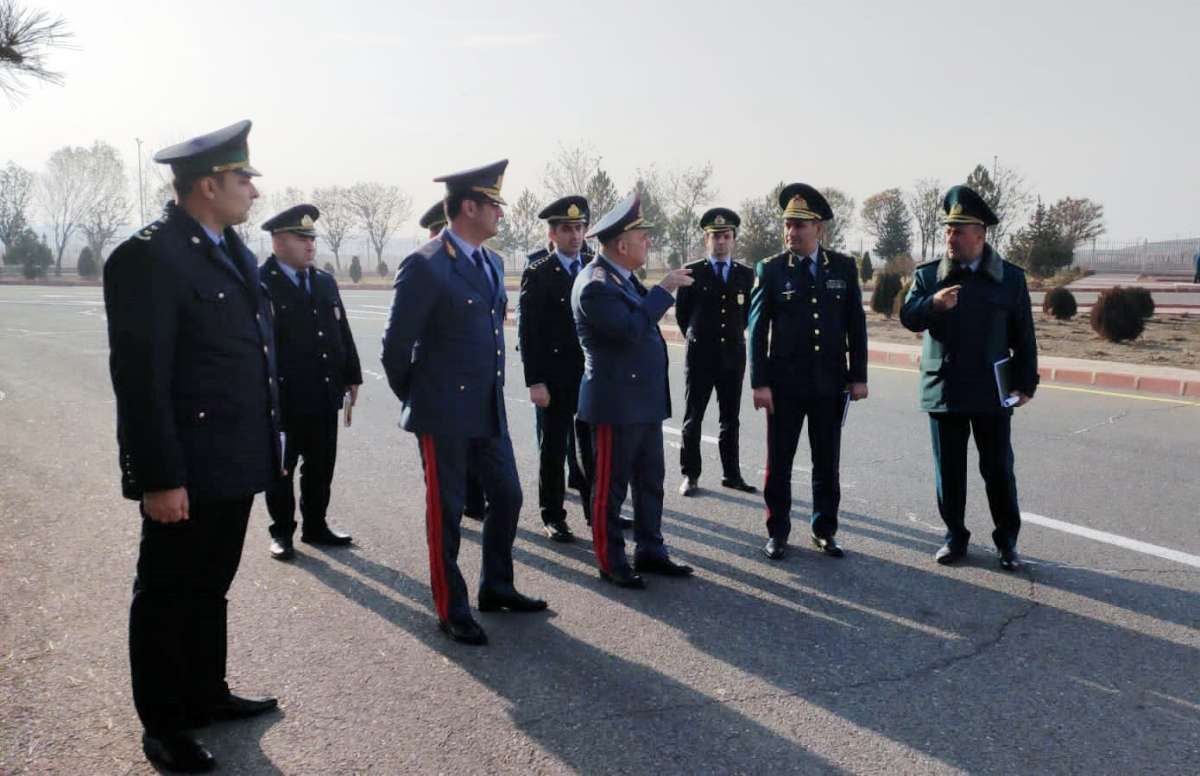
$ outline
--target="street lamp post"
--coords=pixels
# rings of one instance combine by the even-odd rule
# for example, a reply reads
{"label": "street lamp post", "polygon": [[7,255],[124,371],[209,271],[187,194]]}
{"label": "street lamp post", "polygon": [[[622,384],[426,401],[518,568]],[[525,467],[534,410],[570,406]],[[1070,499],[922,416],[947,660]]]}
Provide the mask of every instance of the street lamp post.
{"label": "street lamp post", "polygon": [[139,138],[135,138],[137,145],[137,154],[139,193],[140,223],[144,225],[146,221],[144,202],[144,198],[143,167],[141,151],[143,141]]}

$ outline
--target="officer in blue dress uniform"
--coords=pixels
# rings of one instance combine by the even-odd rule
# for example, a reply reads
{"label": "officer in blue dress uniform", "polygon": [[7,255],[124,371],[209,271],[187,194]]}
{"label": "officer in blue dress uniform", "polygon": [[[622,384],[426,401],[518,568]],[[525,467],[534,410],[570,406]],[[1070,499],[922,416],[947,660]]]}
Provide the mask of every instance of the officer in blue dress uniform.
{"label": "officer in blue dress uniform", "polygon": [[[564,463],[573,452],[571,444],[572,430],[579,439],[588,439],[587,427],[577,416],[578,396],[584,358],[575,327],[570,300],[572,285],[584,262],[581,250],[590,215],[587,199],[573,194],[555,201],[539,212],[539,218],[548,222],[553,252],[529,264],[522,275],[519,307],[520,311],[518,333],[526,383],[537,417],[539,456],[539,505],[545,532],[553,541],[570,542],[575,538],[566,521]],[[580,484],[584,505],[589,500],[587,487],[585,482]],[[590,469],[590,463],[575,463],[575,468]],[[590,457],[590,446],[584,451]]]}
{"label": "officer in blue dress uniform", "polygon": [[247,717],[276,708],[275,698],[249,699],[232,695],[226,682],[227,591],[237,571],[254,494],[265,490],[280,472],[279,413],[270,305],[261,287],[256,259],[231,227],[244,221],[258,193],[251,178],[259,173],[249,164],[247,138],[252,122],[244,121],[157,152],[154,160],[171,166],[176,197],[161,217],[118,246],[104,267],[104,289],[123,496],[139,502],[142,526],[129,626],[130,664],[135,707],[144,727],[143,751],[154,764],[173,771],[198,772],[215,768],[214,756],[187,730],[215,721]]}
{"label": "officer in blue dress uniform", "polygon": [[[482,484],[476,474],[468,466],[463,516],[482,521],[485,513],[486,505]],[[443,200],[438,200],[426,210],[419,220],[419,227],[428,230],[428,236],[430,240],[435,239],[446,225],[447,221]]]}
{"label": "officer in blue dress uniform", "polygon": [[763,551],[772,561],[784,558],[791,526],[792,465],[803,424],[807,418],[812,465],[813,511],[811,521],[811,542],[827,556],[840,558],[844,553],[835,538],[840,497],[839,466],[841,431],[845,401],[867,398],[867,331],[855,260],[820,245],[823,223],[834,217],[828,202],[815,188],[799,182],[783,187],[779,199],[784,219],[787,251],[758,263],[749,319],[749,355],[754,406],[767,412],[767,471],[764,488],[768,541]]}
{"label": "officer in blue dress uniform", "polygon": [[393,304],[384,335],[382,361],[391,388],[402,403],[401,426],[416,435],[426,480],[426,515],[432,591],[440,628],[453,640],[469,644],[487,644],[486,634],[472,616],[467,589],[457,562],[468,466],[480,476],[489,506],[482,528],[482,567],[478,597],[479,611],[541,611],[547,603],[519,593],[514,586],[512,552],[522,495],[507,423],[504,393],[505,363],[504,323],[508,300],[504,288],[502,259],[482,244],[496,234],[504,203],[500,192],[507,159],[486,166],[437,178],[446,185],[445,212],[450,222],[442,232],[404,260],[397,271]]}
{"label": "officer in blue dress uniform", "polygon": [[[588,236],[598,238],[603,250],[579,272],[571,292],[572,310],[586,361],[579,395],[578,416],[590,426],[594,459],[591,512],[594,546],[602,578],[624,588],[645,588],[645,581],[638,572],[678,576],[689,576],[693,569],[670,560],[660,531],[665,470],[661,421],[670,416],[667,349],[658,323],[674,302],[674,291],[693,282],[688,269],[672,270],[654,289],[646,290],[634,272],[644,265],[650,245],[649,224],[643,219],[640,199],[635,192],[622,200],[592,228]],[[632,489],[636,550],[632,569],[626,556],[619,515],[628,488]]]}
{"label": "officer in blue dress uniform", "polygon": [[746,361],[744,330],[748,321],[750,293],[754,282],[754,270],[732,258],[740,219],[734,211],[718,207],[706,211],[700,220],[709,257],[686,265],[692,270],[693,286],[679,289],[676,302],[676,320],[685,339],[685,404],[680,461],[683,478],[679,491],[684,497],[696,494],[701,470],[701,429],[704,415],[715,388],[719,412],[718,448],[723,470],[721,486],[752,494],[758,489],[743,480],[739,458],[739,419]]}
{"label": "officer in blue dress uniform", "polygon": [[[1028,290],[1023,269],[1004,260],[986,240],[986,229],[998,223],[995,213],[975,191],[962,185],[950,188],[943,200],[947,253],[944,259],[920,265],[901,311],[901,322],[910,330],[923,333],[921,364],[921,409],[929,413],[935,467],[938,510],[946,526],[945,543],[934,556],[938,564],[951,565],[966,556],[970,533],[965,526],[967,445],[973,433],[995,530],[992,535],[1003,570],[1014,571],[1021,565],[1016,546],[1021,523],[1011,442],[1012,408],[1023,406],[1032,398],[1038,385],[1037,348]],[[1000,396],[995,364],[1005,359],[1011,395]]]}
{"label": "officer in blue dress uniform", "polygon": [[293,537],[295,522],[294,470],[302,457],[300,483],[301,541],[312,544],[338,547],[351,543],[351,536],[331,529],[325,519],[336,460],[339,411],[348,402],[346,421],[348,426],[362,378],[358,355],[335,278],[314,266],[316,230],[315,224],[320,214],[315,205],[300,204],[286,210],[263,223],[262,229],[272,234],[273,253],[259,270],[273,304],[279,387],[284,433],[283,476],[266,492],[266,502],[272,521],[270,555],[281,561],[294,557]]}

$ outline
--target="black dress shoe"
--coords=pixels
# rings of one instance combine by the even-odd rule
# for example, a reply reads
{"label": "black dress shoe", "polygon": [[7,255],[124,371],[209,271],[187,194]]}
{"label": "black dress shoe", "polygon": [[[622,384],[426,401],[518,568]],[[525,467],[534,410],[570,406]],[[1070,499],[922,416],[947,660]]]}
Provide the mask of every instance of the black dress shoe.
{"label": "black dress shoe", "polygon": [[635,527],[635,522],[633,518],[619,517],[618,520],[618,525],[622,531],[633,530]]}
{"label": "black dress shoe", "polygon": [[1006,571],[1015,571],[1019,569],[1022,564],[1019,556],[1015,550],[1011,549],[1000,550],[1000,567]]}
{"label": "black dress shoe", "polygon": [[278,700],[273,697],[255,699],[251,698],[244,698],[230,694],[224,698],[208,706],[203,712],[213,721],[226,721],[243,719],[263,714],[275,710],[278,706]]}
{"label": "black dress shoe", "polygon": [[691,477],[685,477],[679,487],[678,491],[681,496],[688,497],[696,495],[699,491],[697,480]]}
{"label": "black dress shoe", "polygon": [[967,553],[966,548],[946,543],[935,553],[935,561],[941,565],[951,565],[964,558]]}
{"label": "black dress shoe", "polygon": [[643,578],[639,575],[634,573],[630,567],[626,566],[622,566],[611,572],[600,571],[601,578],[618,586],[619,587],[631,589],[645,589],[646,584]]}
{"label": "black dress shoe", "polygon": [[175,733],[156,736],[143,732],[142,741],[144,754],[151,763],[165,770],[184,773],[201,773],[215,770],[216,760],[200,741],[185,733]]}
{"label": "black dress shoe", "polygon": [[270,544],[269,551],[272,558],[282,561],[287,561],[294,558],[294,547],[291,538],[273,538]]}
{"label": "black dress shoe", "polygon": [[488,640],[485,632],[474,620],[469,619],[462,621],[439,621],[439,628],[452,640],[463,644],[480,646],[488,644]]}
{"label": "black dress shoe", "polygon": [[665,576],[680,577],[690,576],[694,571],[692,567],[674,562],[666,557],[649,557],[635,557],[634,567],[635,571],[643,573],[651,573]]}
{"label": "black dress shoe", "polygon": [[767,542],[762,551],[770,560],[780,560],[785,557],[787,545],[785,541],[781,541],[771,538]]}
{"label": "black dress shoe", "polygon": [[544,524],[543,529],[548,537],[555,542],[566,543],[570,543],[574,541],[575,537],[565,520],[558,520],[553,522]]}
{"label": "black dress shoe", "polygon": [[813,545],[829,557],[840,558],[844,556],[844,552],[833,537],[824,538],[813,535],[811,538]]}
{"label": "black dress shoe", "polygon": [[513,612],[537,612],[545,610],[547,606],[546,601],[527,596],[515,591],[511,593],[497,593],[487,590],[480,590],[478,598],[478,609],[482,612],[492,612],[506,610]]}
{"label": "black dress shoe", "polygon": [[734,479],[727,478],[720,481],[723,487],[747,493],[756,493],[758,489],[754,486],[746,482],[742,478]]}
{"label": "black dress shoe", "polygon": [[309,544],[329,546],[344,546],[352,543],[352,537],[348,534],[335,531],[326,526],[320,529],[309,532],[302,533],[301,541]]}

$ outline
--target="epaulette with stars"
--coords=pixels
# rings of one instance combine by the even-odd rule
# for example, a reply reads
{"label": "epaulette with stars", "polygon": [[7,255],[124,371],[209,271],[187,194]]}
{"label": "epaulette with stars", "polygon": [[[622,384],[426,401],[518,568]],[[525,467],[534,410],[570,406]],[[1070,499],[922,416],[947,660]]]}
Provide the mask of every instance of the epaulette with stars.
{"label": "epaulette with stars", "polygon": [[165,213],[161,217],[133,234],[134,238],[145,241],[151,241],[160,228],[167,221],[167,216]]}
{"label": "epaulette with stars", "polygon": [[554,258],[555,254],[548,254],[534,261],[529,265],[529,269],[534,270],[545,264],[552,258]]}

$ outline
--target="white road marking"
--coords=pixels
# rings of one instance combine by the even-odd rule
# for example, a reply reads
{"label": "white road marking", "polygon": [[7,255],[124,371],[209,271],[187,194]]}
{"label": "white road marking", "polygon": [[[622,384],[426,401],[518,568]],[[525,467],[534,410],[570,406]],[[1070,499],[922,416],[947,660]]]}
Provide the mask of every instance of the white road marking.
{"label": "white road marking", "polygon": [[1110,533],[1027,512],[1021,512],[1022,521],[1067,533],[1152,556],[1172,561],[1195,568],[1200,569],[1200,556],[1194,555]]}
{"label": "white road marking", "polygon": [[381,380],[385,377],[383,374],[367,369],[363,369],[362,371],[364,375],[372,377],[377,380]]}

